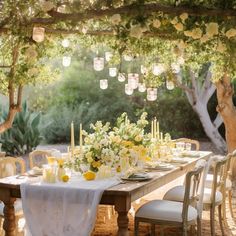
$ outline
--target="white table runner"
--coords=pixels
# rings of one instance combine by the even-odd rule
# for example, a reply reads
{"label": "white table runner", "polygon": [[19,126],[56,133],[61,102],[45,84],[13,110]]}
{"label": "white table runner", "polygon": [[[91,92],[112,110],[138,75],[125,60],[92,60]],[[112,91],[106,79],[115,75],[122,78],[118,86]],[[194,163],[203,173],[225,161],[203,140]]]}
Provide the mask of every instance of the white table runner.
{"label": "white table runner", "polygon": [[23,209],[28,229],[27,235],[38,236],[86,236],[91,234],[96,220],[97,209],[104,190],[119,183],[117,179],[113,178],[93,181],[86,181],[78,178],[71,178],[70,183],[57,183],[53,184],[37,183],[24,183],[20,185]]}

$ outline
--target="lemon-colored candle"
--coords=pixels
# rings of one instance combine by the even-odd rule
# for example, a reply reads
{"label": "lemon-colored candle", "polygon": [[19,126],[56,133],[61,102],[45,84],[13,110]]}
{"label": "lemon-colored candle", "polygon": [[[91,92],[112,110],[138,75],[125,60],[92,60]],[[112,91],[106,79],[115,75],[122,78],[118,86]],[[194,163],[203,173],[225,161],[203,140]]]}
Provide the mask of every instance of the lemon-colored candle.
{"label": "lemon-colored candle", "polygon": [[82,132],[82,123],[80,123],[80,137],[79,142],[80,146],[80,150],[82,150],[83,141]]}
{"label": "lemon-colored candle", "polygon": [[164,133],[160,132],[160,138],[161,144],[163,141],[163,134]]}
{"label": "lemon-colored candle", "polygon": [[156,125],[157,138],[159,141],[160,135],[159,122],[157,120]]}
{"label": "lemon-colored candle", "polygon": [[71,125],[71,155],[73,159],[74,153],[74,148],[75,144],[74,137],[74,124],[72,120]]}
{"label": "lemon-colored candle", "polygon": [[153,131],[154,133],[153,128],[154,123],[152,119],[151,124],[151,138],[153,138],[153,133],[154,135]]}
{"label": "lemon-colored candle", "polygon": [[157,125],[156,127],[157,123],[156,124],[157,121],[155,116],[154,121],[154,138],[156,139],[157,138],[156,133],[157,135]]}

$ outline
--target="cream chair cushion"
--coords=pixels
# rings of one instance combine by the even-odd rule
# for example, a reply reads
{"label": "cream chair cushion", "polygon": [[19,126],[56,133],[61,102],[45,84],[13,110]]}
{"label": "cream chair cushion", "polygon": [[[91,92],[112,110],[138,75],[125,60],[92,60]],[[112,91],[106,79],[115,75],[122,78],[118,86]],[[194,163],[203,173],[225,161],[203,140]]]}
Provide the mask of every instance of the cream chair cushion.
{"label": "cream chair cushion", "polygon": [[[17,199],[14,204],[15,212],[16,215],[21,214],[23,214],[22,205],[22,201],[19,199]],[[3,217],[4,216],[3,211],[4,206],[3,202],[0,201],[0,217]]]}
{"label": "cream chair cushion", "polygon": [[[135,215],[135,217],[137,217],[156,220],[161,221],[182,222],[182,217],[183,203],[179,202],[170,201],[162,200],[154,200],[147,203],[140,207]],[[188,217],[187,221],[195,221],[197,218],[197,210],[189,205],[188,213]]]}
{"label": "cream chair cushion", "polygon": [[[204,189],[203,204],[211,204],[211,189],[207,188]],[[216,191],[215,199],[216,205],[220,204],[222,201],[223,197],[221,192],[220,191]]]}
{"label": "cream chair cushion", "polygon": [[[205,186],[207,188],[211,188],[212,186],[213,179],[213,175],[212,174],[208,174],[206,179]],[[231,180],[227,178],[226,181],[226,190],[228,190],[232,189],[232,182]]]}

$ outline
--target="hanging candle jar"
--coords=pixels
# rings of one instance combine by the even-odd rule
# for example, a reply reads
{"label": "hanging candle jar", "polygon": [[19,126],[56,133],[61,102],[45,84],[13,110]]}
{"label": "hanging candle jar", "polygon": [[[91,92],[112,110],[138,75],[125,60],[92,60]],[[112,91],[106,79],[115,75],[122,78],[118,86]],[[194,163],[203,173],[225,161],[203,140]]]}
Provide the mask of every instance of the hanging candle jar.
{"label": "hanging candle jar", "polygon": [[129,84],[125,84],[125,93],[128,95],[132,95],[133,93],[133,89]]}
{"label": "hanging candle jar", "polygon": [[128,83],[132,89],[136,89],[138,88],[139,78],[139,74],[135,73],[129,73],[128,76]]}
{"label": "hanging candle jar", "polygon": [[124,82],[126,80],[125,75],[125,73],[119,73],[118,76],[118,81],[120,82]]}
{"label": "hanging candle jar", "polygon": [[71,57],[69,56],[64,56],[62,60],[62,65],[65,67],[69,67],[71,63]]}
{"label": "hanging candle jar", "polygon": [[112,58],[113,54],[110,52],[105,52],[105,59],[108,63]]}
{"label": "hanging candle jar", "polygon": [[157,88],[147,88],[147,100],[150,101],[155,101],[157,98]]}
{"label": "hanging candle jar", "polygon": [[146,90],[146,88],[145,83],[139,83],[138,87],[138,91],[141,92],[145,92]]}
{"label": "hanging candle jar", "polygon": [[129,62],[133,60],[133,57],[130,55],[125,55],[123,56],[125,61]]}
{"label": "hanging candle jar", "polygon": [[173,90],[175,87],[175,85],[173,81],[167,79],[166,82],[166,88],[169,90]]}
{"label": "hanging candle jar", "polygon": [[159,63],[155,63],[154,65],[153,63],[152,72],[153,74],[157,76],[161,74],[165,71],[165,68],[163,64]]}
{"label": "hanging candle jar", "polygon": [[33,30],[33,34],[32,36],[33,40],[39,43],[44,41],[45,33],[45,28],[41,27],[34,27]]}
{"label": "hanging candle jar", "polygon": [[109,68],[109,76],[114,77],[118,76],[117,75],[117,68],[116,67],[113,67]]}
{"label": "hanging candle jar", "polygon": [[103,79],[101,80],[100,81],[100,88],[104,90],[108,88],[108,80],[107,79]]}
{"label": "hanging candle jar", "polygon": [[61,43],[63,47],[67,48],[67,46],[68,48],[70,43],[68,39],[65,39],[61,41],[63,42]]}
{"label": "hanging candle jar", "polygon": [[93,61],[94,65],[93,63],[94,67],[94,70],[97,71],[102,71],[104,68],[104,58],[102,57],[95,57]]}
{"label": "hanging candle jar", "polygon": [[140,70],[142,74],[147,74],[148,70],[147,67],[146,67],[143,65],[142,64]]}

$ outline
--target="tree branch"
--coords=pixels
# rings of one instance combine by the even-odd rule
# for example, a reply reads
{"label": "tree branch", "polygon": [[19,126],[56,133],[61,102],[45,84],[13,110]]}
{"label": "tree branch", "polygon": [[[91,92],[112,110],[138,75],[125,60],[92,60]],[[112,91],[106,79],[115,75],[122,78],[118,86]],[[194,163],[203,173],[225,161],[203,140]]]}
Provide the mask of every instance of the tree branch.
{"label": "tree branch", "polygon": [[166,14],[173,15],[179,15],[183,13],[187,13],[194,16],[214,16],[223,18],[232,17],[236,17],[236,11],[232,9],[211,9],[203,7],[198,7],[176,6],[170,6],[164,5],[157,3],[151,3],[153,4],[136,5],[138,4],[127,5],[116,8],[111,8],[99,10],[90,9],[83,12],[77,13],[62,13],[52,10],[47,12],[52,18],[33,18],[31,21],[32,24],[54,24],[63,21],[69,21],[80,22],[85,21],[91,19],[99,19],[116,14],[129,15],[140,15],[140,14],[144,15],[146,13],[150,14],[154,12],[162,12]]}
{"label": "tree branch", "polygon": [[217,113],[217,115],[214,121],[213,120],[213,125],[218,129],[221,125],[223,122],[223,120],[220,114],[221,113]]}

